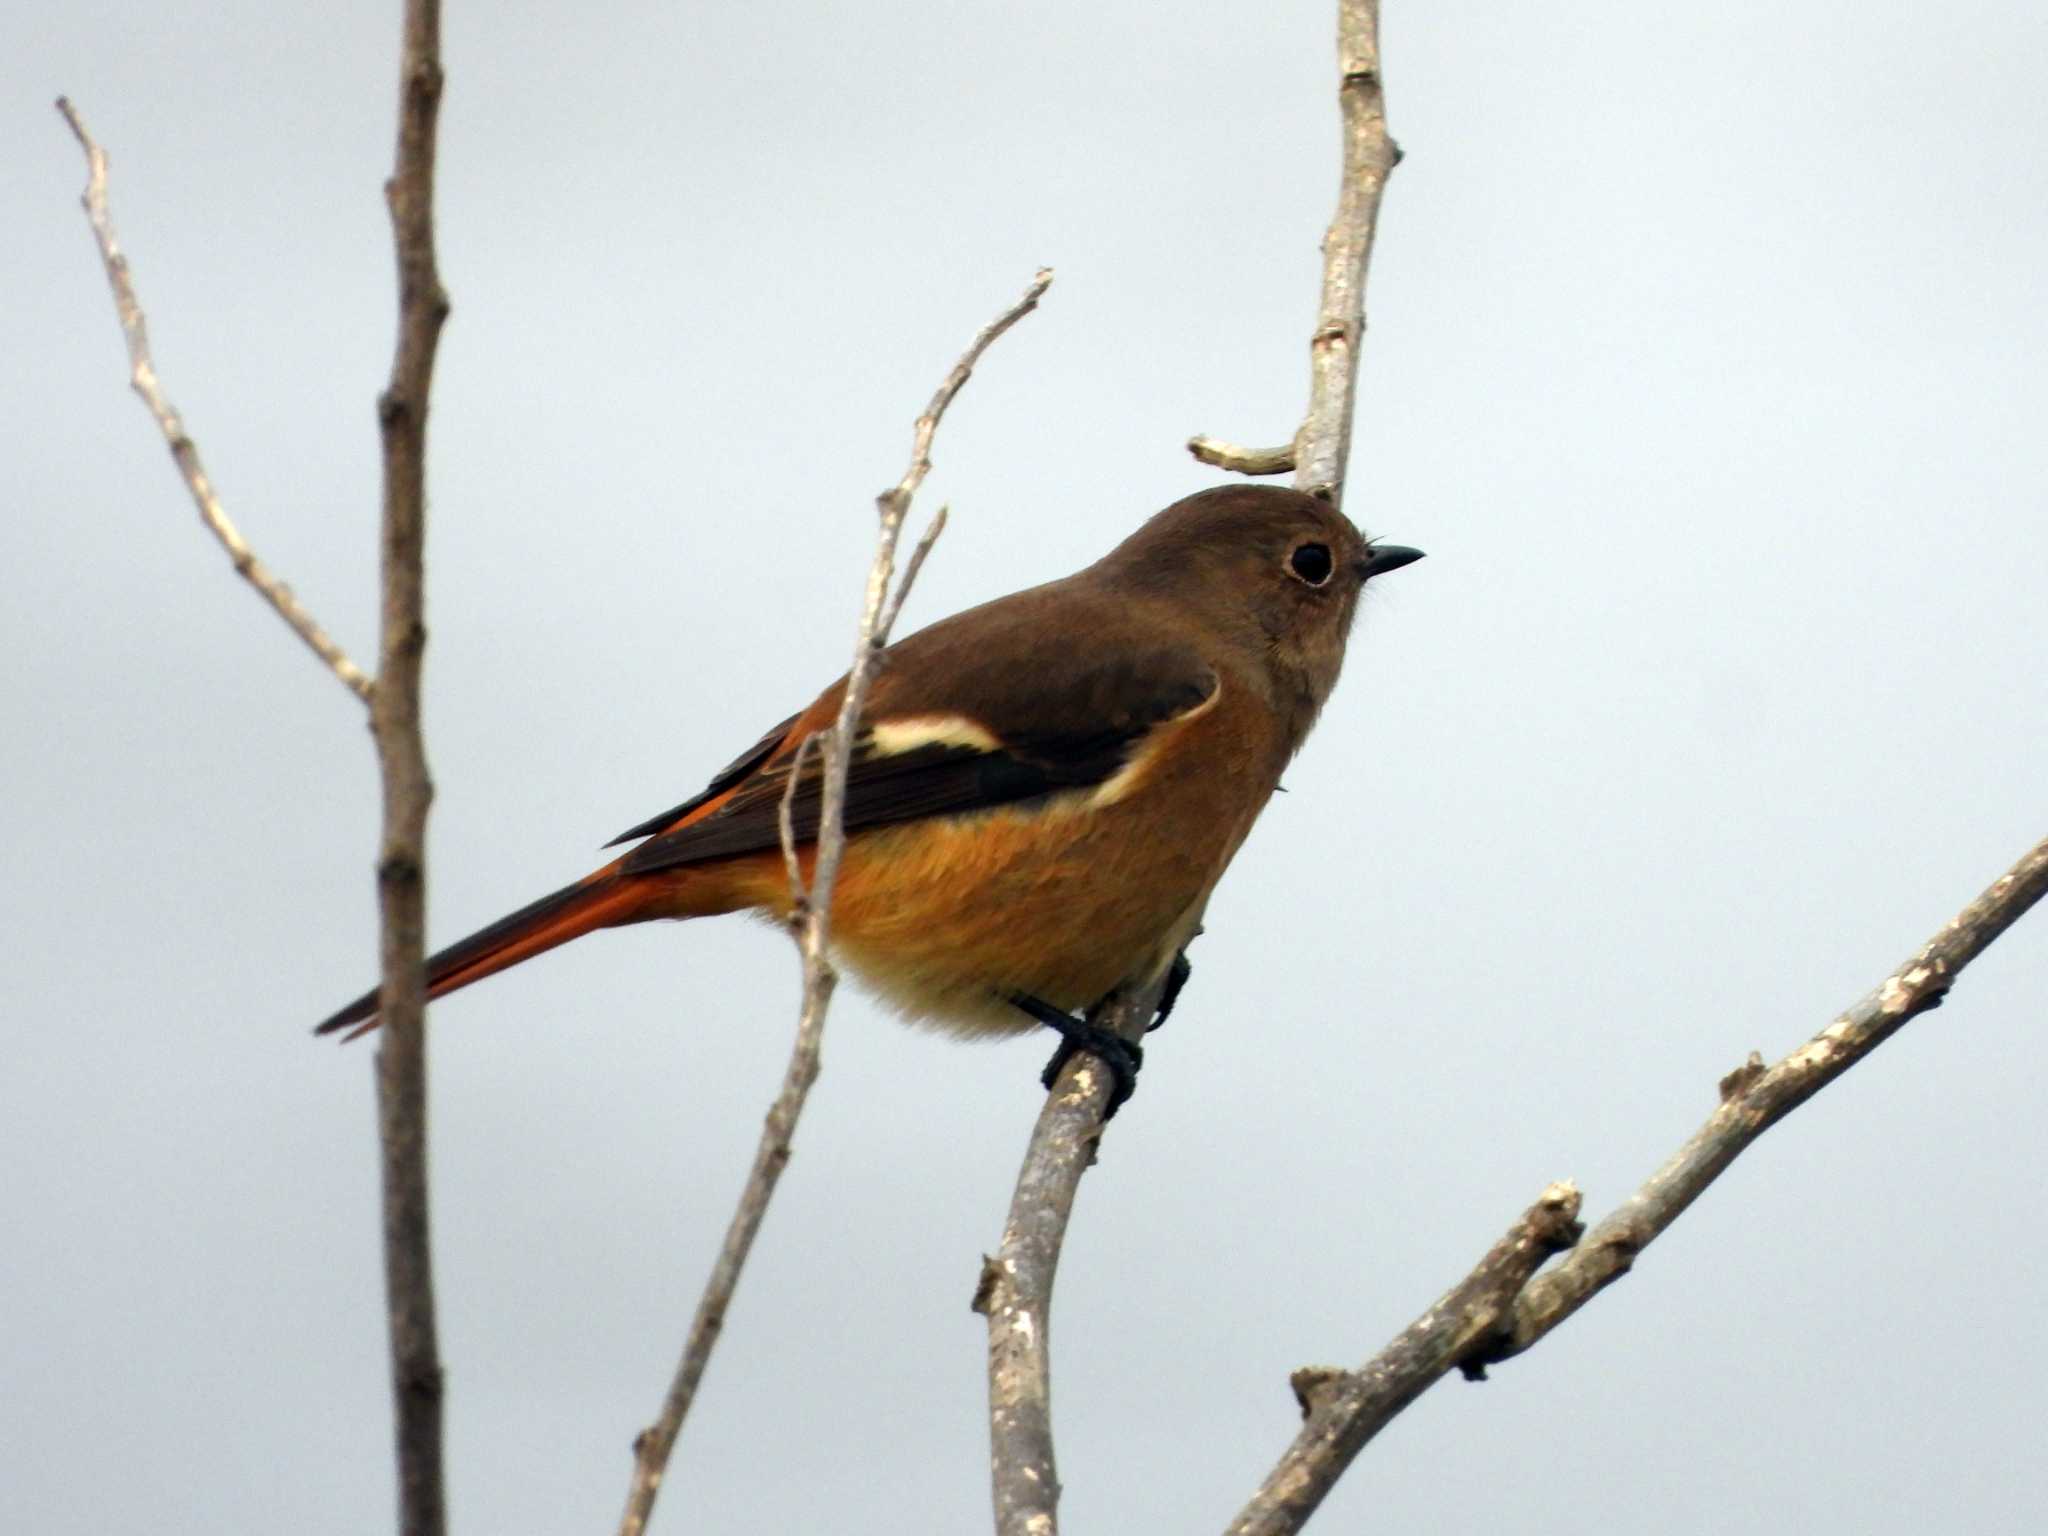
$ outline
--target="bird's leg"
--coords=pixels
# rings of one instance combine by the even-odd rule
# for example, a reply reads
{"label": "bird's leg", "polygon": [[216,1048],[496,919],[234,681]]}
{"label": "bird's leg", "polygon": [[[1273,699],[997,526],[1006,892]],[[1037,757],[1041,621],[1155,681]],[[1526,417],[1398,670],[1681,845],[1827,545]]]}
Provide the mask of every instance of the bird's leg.
{"label": "bird's leg", "polygon": [[1192,968],[1184,949],[1177,952],[1168,970],[1155,1015],[1147,1027],[1148,1033],[1161,1027],[1166,1023],[1191,975]]}
{"label": "bird's leg", "polygon": [[1092,1016],[1080,1019],[1029,994],[1010,994],[1010,1003],[1061,1035],[1061,1043],[1042,1075],[1042,1082],[1049,1091],[1073,1055],[1080,1051],[1095,1056],[1110,1073],[1114,1084],[1104,1119],[1113,1117],[1122,1104],[1131,1097],[1143,1058],[1142,1048],[1096,1023]]}

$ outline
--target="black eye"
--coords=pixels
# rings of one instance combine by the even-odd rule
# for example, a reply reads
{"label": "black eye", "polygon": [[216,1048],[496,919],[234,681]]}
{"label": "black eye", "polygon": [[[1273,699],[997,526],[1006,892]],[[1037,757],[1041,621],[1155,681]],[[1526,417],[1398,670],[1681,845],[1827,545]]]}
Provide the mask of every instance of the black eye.
{"label": "black eye", "polygon": [[1296,548],[1290,556],[1289,565],[1293,574],[1310,586],[1319,587],[1328,581],[1334,567],[1329,547],[1320,543],[1308,543]]}

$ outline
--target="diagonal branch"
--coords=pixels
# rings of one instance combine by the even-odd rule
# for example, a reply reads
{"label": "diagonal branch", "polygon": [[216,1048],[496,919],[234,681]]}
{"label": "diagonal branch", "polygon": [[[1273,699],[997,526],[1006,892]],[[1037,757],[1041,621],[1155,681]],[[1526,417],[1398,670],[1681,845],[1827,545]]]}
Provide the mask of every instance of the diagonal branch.
{"label": "diagonal branch", "polygon": [[1372,1360],[1355,1372],[1310,1368],[1295,1372],[1292,1381],[1305,1421],[1293,1444],[1229,1529],[1229,1536],[1285,1536],[1299,1530],[1362,1447],[1427,1388],[1462,1363],[1496,1332],[1516,1296],[1541,1264],[1579,1238],[1580,1193],[1569,1181],[1551,1185],[1465,1279],[1450,1290]]}
{"label": "diagonal branch", "polygon": [[[799,899],[791,917],[803,969],[803,997],[795,1042],[779,1094],[769,1110],[752,1168],[699,1304],[660,1415],[635,1441],[635,1466],[620,1536],[638,1536],[646,1527],[677,1437],[695,1396],[745,1263],[791,1150],[794,1127],[819,1070],[822,1026],[838,978],[827,953],[831,896],[844,848],[844,798],[857,726],[879,659],[904,597],[944,524],[943,510],[917,545],[892,598],[896,549],[912,498],[931,468],[930,447],[946,411],[991,343],[1035,308],[1052,281],[1050,269],[1041,269],[1020,299],[979,332],[915,422],[912,458],[900,482],[878,496],[879,530],[852,661],[838,717],[825,736],[823,801],[809,892],[804,893],[785,796],[784,849]],[[799,750],[787,793],[794,793],[806,742]]]}
{"label": "diagonal branch", "polygon": [[1612,1281],[1765,1131],[1868,1055],[1911,1019],[1940,1005],[1957,975],[2048,891],[2048,839],[2044,839],[1886,978],[1803,1046],[1766,1070],[1755,1054],[1721,1082],[1721,1102],[1711,1116],[1618,1210],[1599,1223],[1559,1266],[1535,1280],[1517,1301],[1510,1331],[1488,1358],[1499,1361],[1530,1348]]}
{"label": "diagonal branch", "polygon": [[257,558],[226,512],[205,471],[196,445],[161,389],[152,360],[145,318],[110,218],[107,197],[107,157],[68,98],[59,97],[56,104],[86,154],[89,180],[82,199],[106,272],[129,356],[131,385],[155,419],[203,521],[230,556],[233,565],[345,686],[366,702],[372,698],[371,682],[297,599],[288,586]]}
{"label": "diagonal branch", "polygon": [[[1721,1103],[1703,1126],[1617,1211],[1580,1239],[1559,1266],[1530,1280],[1542,1253],[1505,1292],[1484,1281],[1489,1273],[1501,1275],[1499,1248],[1462,1284],[1385,1350],[1355,1372],[1295,1373],[1307,1423],[1229,1530],[1229,1536],[1293,1536],[1372,1436],[1455,1364],[1471,1376],[1534,1345],[1617,1277],[1763,1132],[1861,1060],[1914,1017],[1939,1005],[1958,973],[2048,891],[2048,840],[2044,840],[1862,999],[1801,1047],[1767,1070],[1756,1055],[1721,1082]],[[1559,1216],[1576,1217],[1578,1198],[1572,1190],[1569,1213],[1558,1204]],[[1524,1218],[1525,1227],[1544,1209],[1541,1203]],[[1557,1184],[1545,1200],[1571,1187]]]}

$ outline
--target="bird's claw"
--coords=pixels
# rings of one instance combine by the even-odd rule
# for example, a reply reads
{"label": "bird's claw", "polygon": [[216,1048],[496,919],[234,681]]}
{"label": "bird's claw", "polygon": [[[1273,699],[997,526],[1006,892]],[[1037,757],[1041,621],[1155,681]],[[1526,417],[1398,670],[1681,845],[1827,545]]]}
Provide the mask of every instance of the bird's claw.
{"label": "bird's claw", "polygon": [[1143,1048],[1093,1021],[1076,1017],[1037,998],[1020,994],[1011,997],[1012,1004],[1061,1035],[1061,1042],[1041,1076],[1042,1083],[1049,1092],[1070,1060],[1078,1053],[1085,1053],[1099,1060],[1112,1078],[1112,1091],[1103,1119],[1112,1118],[1135,1091],[1136,1079],[1143,1062]]}

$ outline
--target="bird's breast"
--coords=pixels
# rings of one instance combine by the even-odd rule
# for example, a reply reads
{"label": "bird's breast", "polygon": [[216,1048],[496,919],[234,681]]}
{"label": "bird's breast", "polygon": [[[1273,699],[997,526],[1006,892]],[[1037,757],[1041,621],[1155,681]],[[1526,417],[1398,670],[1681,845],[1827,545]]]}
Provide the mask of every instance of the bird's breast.
{"label": "bird's breast", "polygon": [[1101,784],[997,809],[864,830],[849,840],[833,903],[833,946],[850,969],[907,1017],[965,1034],[1030,1029],[1031,1021],[1004,999],[1021,991],[1071,1011],[1087,1007],[1121,984],[1156,976],[1190,936],[1206,898],[1271,793],[1283,754],[1271,715],[1246,709],[1253,701],[1221,689],[1208,703],[1148,735],[1121,770]]}

